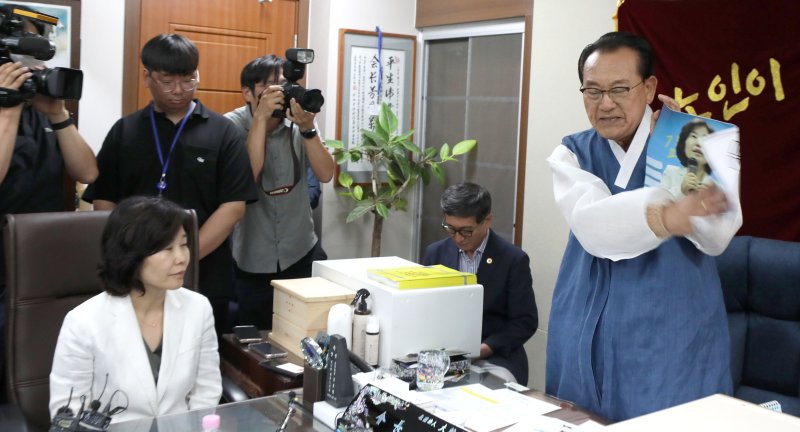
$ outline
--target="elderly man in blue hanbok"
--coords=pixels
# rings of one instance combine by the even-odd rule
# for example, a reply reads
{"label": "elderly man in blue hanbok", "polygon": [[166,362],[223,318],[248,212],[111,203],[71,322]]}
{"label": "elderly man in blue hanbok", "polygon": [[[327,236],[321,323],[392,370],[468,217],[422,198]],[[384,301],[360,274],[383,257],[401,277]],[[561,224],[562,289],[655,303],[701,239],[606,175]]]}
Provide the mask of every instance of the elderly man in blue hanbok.
{"label": "elderly man in blue hanbok", "polygon": [[[572,401],[612,420],[626,419],[713,394],[732,392],[727,318],[713,255],[721,254],[742,223],[741,210],[716,187],[705,188],[674,201],[667,189],[643,187],[647,138],[655,115],[647,105],[653,101],[657,85],[650,46],[643,38],[627,33],[616,32],[607,34],[585,48],[580,57],[578,70],[585,108],[593,128],[564,138],[548,159],[553,171],[555,199],[571,230],[555,289],[549,325],[546,392]],[[673,100],[659,95],[663,102],[676,106]]]}

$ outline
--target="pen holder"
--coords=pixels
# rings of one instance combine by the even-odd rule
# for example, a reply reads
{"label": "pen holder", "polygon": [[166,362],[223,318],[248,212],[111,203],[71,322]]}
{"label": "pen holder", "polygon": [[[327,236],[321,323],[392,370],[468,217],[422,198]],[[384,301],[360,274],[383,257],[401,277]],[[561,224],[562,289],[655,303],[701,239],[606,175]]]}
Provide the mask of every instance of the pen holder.
{"label": "pen holder", "polygon": [[325,400],[326,369],[316,370],[307,363],[304,365],[303,384],[303,407],[312,412],[314,402]]}

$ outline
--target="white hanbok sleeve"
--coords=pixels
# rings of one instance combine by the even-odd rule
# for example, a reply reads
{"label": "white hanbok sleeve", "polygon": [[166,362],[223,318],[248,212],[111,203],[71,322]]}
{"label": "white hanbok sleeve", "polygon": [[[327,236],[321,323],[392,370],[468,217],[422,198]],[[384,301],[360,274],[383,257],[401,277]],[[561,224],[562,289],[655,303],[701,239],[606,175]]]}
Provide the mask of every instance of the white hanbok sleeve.
{"label": "white hanbok sleeve", "polygon": [[[573,233],[586,251],[592,255],[616,261],[633,258],[656,248],[665,240],[656,236],[647,224],[646,215],[647,206],[654,203],[665,203],[673,199],[670,192],[662,188],[645,187],[612,195],[605,183],[598,177],[582,169],[575,155],[565,146],[559,145],[547,160],[553,172],[554,193],[556,202]],[[722,215],[690,218],[696,233],[686,237],[700,250],[710,255],[720,255],[741,225],[741,208],[736,212],[730,212]]]}
{"label": "white hanbok sleeve", "polygon": [[713,256],[720,255],[727,247],[733,237],[742,225],[743,219],[741,208],[738,204],[730,211],[720,215],[714,215],[703,217],[690,217],[695,232],[687,237],[698,249],[707,254]]}
{"label": "white hanbok sleeve", "polygon": [[601,258],[607,258],[615,261],[633,258],[658,247],[663,240],[657,237],[649,227],[646,220],[646,208],[649,203],[669,201],[671,195],[666,190],[653,188],[642,188],[614,195],[600,178],[584,170],[580,167],[576,156],[564,145],[559,145],[547,160],[553,172],[554,193],[556,202],[574,235],[588,253]]}

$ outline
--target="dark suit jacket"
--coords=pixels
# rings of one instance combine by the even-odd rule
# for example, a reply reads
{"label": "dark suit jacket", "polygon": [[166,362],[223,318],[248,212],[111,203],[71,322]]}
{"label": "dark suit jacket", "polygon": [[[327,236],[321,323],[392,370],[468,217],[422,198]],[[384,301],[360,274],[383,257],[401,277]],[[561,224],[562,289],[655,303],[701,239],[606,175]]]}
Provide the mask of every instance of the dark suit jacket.
{"label": "dark suit jacket", "polygon": [[[489,238],[478,268],[477,277],[478,283],[484,286],[483,302],[482,341],[492,348],[493,355],[485,360],[509,370],[520,384],[526,385],[528,380],[528,361],[523,345],[535,332],[538,326],[538,314],[533,291],[529,259],[526,253],[490,230]],[[423,259],[423,265],[441,264],[454,269],[459,269],[459,248],[449,237],[428,246]]]}

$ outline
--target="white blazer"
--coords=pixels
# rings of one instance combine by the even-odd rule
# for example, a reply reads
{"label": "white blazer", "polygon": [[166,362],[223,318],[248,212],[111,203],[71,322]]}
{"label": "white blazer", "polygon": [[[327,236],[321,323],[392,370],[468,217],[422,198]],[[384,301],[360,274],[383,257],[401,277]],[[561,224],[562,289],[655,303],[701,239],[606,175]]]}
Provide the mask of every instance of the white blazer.
{"label": "white blazer", "polygon": [[[145,417],[152,417],[200,408],[217,406],[221,395],[221,382],[218,348],[211,305],[205,296],[189,290],[181,288],[167,293],[164,308],[162,354],[158,383],[154,380],[140,328],[129,296],[115,297],[104,292],[84,302],[66,315],[59,335],[50,376],[50,398],[49,407],[52,417],[60,407],[67,404],[71,388],[73,392],[70,408],[76,413],[80,407],[80,397],[86,394],[86,408],[92,400],[99,398],[104,410],[109,403],[111,408],[128,405],[128,409],[112,417],[112,423]],[[108,376],[108,381],[104,393],[100,396]]]}

